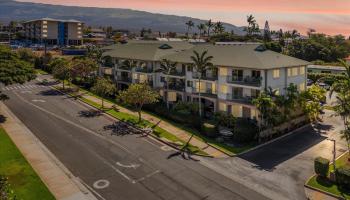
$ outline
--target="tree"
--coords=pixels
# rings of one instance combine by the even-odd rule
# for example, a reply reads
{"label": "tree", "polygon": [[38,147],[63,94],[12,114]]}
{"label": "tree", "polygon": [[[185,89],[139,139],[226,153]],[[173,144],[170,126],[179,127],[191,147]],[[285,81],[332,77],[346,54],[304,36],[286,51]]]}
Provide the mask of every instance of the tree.
{"label": "tree", "polygon": [[247,32],[247,36],[251,37],[252,36],[256,33],[260,32],[259,26],[256,21],[253,15],[248,15],[247,18],[248,26],[243,29]]}
{"label": "tree", "polygon": [[316,85],[313,85],[305,91],[301,92],[300,95],[300,104],[304,112],[312,122],[318,120],[320,114],[322,109],[322,107],[320,103],[325,101],[326,95],[325,97],[326,91],[326,90]]}
{"label": "tree", "polygon": [[189,37],[189,32],[194,26],[194,22],[192,20],[188,20],[190,21],[186,22],[187,28],[187,32],[186,33],[188,39]]}
{"label": "tree", "polygon": [[85,83],[88,78],[92,76],[90,75],[96,74],[95,72],[97,71],[98,67],[95,61],[89,58],[83,58],[81,59],[74,59],[70,62],[71,68],[71,77],[74,79],[79,78]]}
{"label": "tree", "polygon": [[102,109],[104,108],[104,98],[109,95],[111,95],[116,91],[116,87],[115,86],[112,82],[111,80],[104,78],[100,78],[102,77],[98,78],[96,82],[92,88],[91,89],[92,92],[100,96],[101,97],[101,101]]}
{"label": "tree", "polygon": [[88,46],[87,51],[87,57],[93,60],[100,66],[102,65],[104,61],[103,58],[103,53],[102,49],[99,48],[95,46]]}
{"label": "tree", "polygon": [[222,22],[218,21],[220,22],[215,23],[214,26],[214,33],[217,34],[221,34],[225,32],[225,28]]}
{"label": "tree", "polygon": [[204,31],[205,33],[206,25],[202,23],[198,25],[197,24],[197,28],[199,31],[199,35],[200,37],[203,36]]}
{"label": "tree", "polygon": [[21,60],[31,63],[34,63],[35,57],[35,55],[34,55],[32,50],[27,48],[20,48],[22,49],[18,49],[17,52],[18,55]]}
{"label": "tree", "polygon": [[214,25],[211,19],[209,20],[207,20],[209,21],[205,23],[207,24],[205,24],[207,28],[207,36],[210,37],[210,32],[212,28]]}
{"label": "tree", "polygon": [[262,129],[262,127],[268,127],[271,125],[275,125],[276,123],[276,115],[280,114],[278,112],[276,103],[273,101],[272,97],[265,92],[262,92],[258,97],[258,98],[252,100],[252,103],[255,105],[259,112],[260,122],[260,129]]}
{"label": "tree", "polygon": [[264,33],[264,41],[266,42],[270,42],[271,40],[271,33],[269,25],[269,22],[267,21],[265,22]]}
{"label": "tree", "polygon": [[207,56],[208,52],[209,51],[204,51],[201,53],[196,52],[198,51],[193,51],[194,54],[195,55],[190,57],[193,63],[193,66],[196,71],[196,72],[198,75],[199,89],[198,93],[199,99],[199,104],[198,102],[199,108],[199,114],[200,118],[202,117],[201,102],[201,83],[202,73],[203,75],[206,71],[214,68],[213,63],[212,65],[211,61],[213,58],[213,56]]}
{"label": "tree", "polygon": [[343,119],[343,123],[345,128],[344,130],[340,132],[342,138],[346,140],[348,145],[348,149],[350,152],[350,98],[350,65],[345,62],[346,61],[340,60],[341,64],[343,65],[346,70],[345,77],[345,79],[338,79],[332,86],[330,95],[331,95],[335,92],[337,93],[336,95],[337,101],[335,106],[334,107],[335,112]]}
{"label": "tree", "polygon": [[152,90],[152,88],[146,84],[131,84],[127,90],[121,91],[117,98],[123,102],[124,102],[131,105],[135,108],[138,113],[138,123],[141,122],[141,113],[143,105],[148,104],[152,104],[158,102],[159,95],[156,91]]}
{"label": "tree", "polygon": [[62,80],[62,85],[64,91],[65,88],[65,81],[69,79],[71,76],[71,66],[69,63],[69,61],[63,58],[58,58],[60,59],[55,59],[50,63],[50,67],[51,67],[54,78],[61,80]]}
{"label": "tree", "polygon": [[[22,84],[35,78],[36,77],[34,68],[32,63],[27,62],[20,59],[18,53],[11,51],[11,49],[7,47],[0,45],[0,83],[7,85],[18,83]],[[0,99],[1,101],[9,99],[8,98],[8,96],[7,96],[0,91]]]}
{"label": "tree", "polygon": [[[160,68],[155,72],[161,72],[168,76],[166,78],[166,89],[168,95],[169,83],[169,76],[171,73],[172,72],[176,70],[177,62],[171,62],[170,60],[164,59],[163,59],[161,63]],[[166,94],[166,99],[167,107],[169,110],[169,104],[168,97]]]}

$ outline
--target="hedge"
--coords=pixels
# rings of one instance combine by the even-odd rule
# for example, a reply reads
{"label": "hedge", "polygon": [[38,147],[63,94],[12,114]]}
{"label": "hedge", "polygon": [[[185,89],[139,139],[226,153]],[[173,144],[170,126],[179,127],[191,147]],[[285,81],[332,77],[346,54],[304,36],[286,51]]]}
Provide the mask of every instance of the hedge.
{"label": "hedge", "polygon": [[345,166],[340,167],[336,169],[336,179],[338,184],[342,187],[348,189],[350,189],[350,166],[345,165]]}
{"label": "hedge", "polygon": [[320,157],[317,157],[314,161],[314,167],[315,173],[319,176],[323,177],[327,177],[329,170],[329,165],[330,161],[328,159]]}

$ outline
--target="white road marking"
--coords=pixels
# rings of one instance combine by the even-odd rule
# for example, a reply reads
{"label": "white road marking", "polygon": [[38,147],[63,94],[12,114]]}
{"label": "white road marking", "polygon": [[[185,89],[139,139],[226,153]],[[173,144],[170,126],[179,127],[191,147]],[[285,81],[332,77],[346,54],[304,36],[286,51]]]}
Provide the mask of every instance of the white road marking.
{"label": "white road marking", "polygon": [[131,168],[135,169],[141,166],[139,165],[141,164],[135,164],[125,165],[119,162],[116,162],[117,165],[124,168]]}
{"label": "white road marking", "polygon": [[97,189],[102,189],[107,188],[110,184],[110,182],[108,180],[102,179],[100,180],[99,180],[93,183],[93,187]]}
{"label": "white road marking", "polygon": [[43,102],[41,103],[47,102],[45,100],[35,99],[31,100],[34,102]]}
{"label": "white road marking", "polygon": [[140,178],[141,179],[136,180],[136,183],[144,180],[147,178],[149,178],[156,174],[160,173],[162,171],[159,170],[157,170],[149,174],[144,177]]}
{"label": "white road marking", "polygon": [[97,196],[103,200],[107,200],[104,198],[97,192],[91,187],[83,181],[78,177],[77,178],[79,181],[80,182],[86,187],[93,193]]}
{"label": "white road marking", "polygon": [[20,92],[24,94],[25,93],[33,93],[31,91],[25,90]]}

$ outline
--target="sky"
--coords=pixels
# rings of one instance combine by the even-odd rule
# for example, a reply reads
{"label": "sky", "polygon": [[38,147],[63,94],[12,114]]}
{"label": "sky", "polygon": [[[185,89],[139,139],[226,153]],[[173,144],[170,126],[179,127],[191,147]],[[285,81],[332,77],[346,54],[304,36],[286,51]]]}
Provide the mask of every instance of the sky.
{"label": "sky", "polygon": [[156,0],[20,0],[20,1],[67,5],[96,7],[119,8],[127,8],[165,14],[172,14],[193,17],[203,19],[211,19],[215,21],[219,21],[231,23],[238,26],[242,26],[246,25],[246,17],[249,13],[254,15],[261,28],[263,28],[265,21],[268,20],[271,28],[277,30],[281,28],[287,30],[297,29],[301,33],[305,34],[310,27],[320,32],[330,35],[342,34],[350,37],[350,0],[248,0]]}

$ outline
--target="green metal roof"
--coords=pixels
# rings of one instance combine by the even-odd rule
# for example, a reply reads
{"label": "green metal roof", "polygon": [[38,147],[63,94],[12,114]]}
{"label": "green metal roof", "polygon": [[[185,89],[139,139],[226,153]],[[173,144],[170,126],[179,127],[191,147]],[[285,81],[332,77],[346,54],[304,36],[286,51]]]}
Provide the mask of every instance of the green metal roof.
{"label": "green metal roof", "polygon": [[[268,50],[261,49],[259,44],[249,44],[227,45],[217,45],[205,44],[193,45],[186,42],[170,42],[155,41],[151,42],[132,42],[124,45],[120,44],[108,47],[110,50],[104,53],[104,55],[109,55],[113,57],[124,58],[139,60],[159,61],[165,59],[182,63],[193,63],[190,58],[193,54],[193,50],[200,53],[204,51],[208,51],[208,55],[213,56],[212,63],[216,66],[227,66],[258,69],[268,69],[308,65],[309,63],[305,61]],[[165,48],[158,48],[164,45],[166,44]],[[169,49],[167,46],[173,47]]]}

